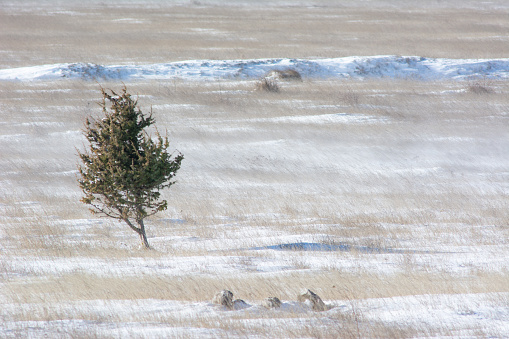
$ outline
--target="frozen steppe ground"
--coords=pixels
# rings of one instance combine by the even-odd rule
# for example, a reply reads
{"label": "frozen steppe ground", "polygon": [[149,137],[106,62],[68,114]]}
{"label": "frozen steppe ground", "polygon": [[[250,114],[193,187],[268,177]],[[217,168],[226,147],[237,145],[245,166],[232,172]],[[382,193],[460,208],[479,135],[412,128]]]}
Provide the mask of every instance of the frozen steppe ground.
{"label": "frozen steppe ground", "polygon": [[[509,338],[509,112],[507,4],[468,2],[409,3],[403,8],[393,1],[345,2],[341,7],[333,2],[239,3],[233,4],[143,1],[81,4],[77,2],[1,2],[0,16],[0,337],[12,338],[171,338],[367,338],[466,338]],[[77,150],[85,146],[81,130],[86,116],[99,116],[100,87],[120,89],[124,83],[146,113],[152,109],[159,131],[167,129],[172,145],[186,156],[175,186],[163,194],[171,207],[147,221],[152,251],[138,250],[138,237],[122,224],[91,215],[81,202],[76,180]],[[273,68],[293,68],[302,73],[303,81],[279,81],[280,93],[254,91],[259,77]],[[229,289],[248,306],[231,311],[209,302],[220,289]],[[318,313],[296,299],[303,287],[315,291],[332,309]],[[282,299],[281,309],[268,310],[259,305],[271,295]]]}

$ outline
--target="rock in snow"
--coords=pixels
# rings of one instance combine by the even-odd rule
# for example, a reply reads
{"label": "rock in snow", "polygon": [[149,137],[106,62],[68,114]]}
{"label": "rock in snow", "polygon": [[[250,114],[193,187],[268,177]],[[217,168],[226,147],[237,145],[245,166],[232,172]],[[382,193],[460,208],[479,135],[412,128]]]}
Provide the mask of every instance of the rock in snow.
{"label": "rock in snow", "polygon": [[[225,289],[218,292],[212,299],[212,303],[220,305],[225,307],[230,310],[242,310],[251,306],[243,300],[239,299],[233,300],[233,293],[230,291]],[[303,289],[296,299],[300,302],[309,304],[313,310],[318,312],[325,311],[331,309],[322,300],[317,294],[308,289]],[[264,307],[268,309],[280,308],[282,304],[279,298],[275,297],[269,297],[260,304]]]}
{"label": "rock in snow", "polygon": [[329,309],[324,303],[320,297],[315,293],[308,289],[304,289],[297,297],[298,301],[301,302],[308,302],[310,303],[313,310],[321,312]]}
{"label": "rock in snow", "polygon": [[231,291],[227,290],[222,290],[215,295],[212,300],[212,303],[224,306],[228,308],[229,309],[233,309],[233,294]]}

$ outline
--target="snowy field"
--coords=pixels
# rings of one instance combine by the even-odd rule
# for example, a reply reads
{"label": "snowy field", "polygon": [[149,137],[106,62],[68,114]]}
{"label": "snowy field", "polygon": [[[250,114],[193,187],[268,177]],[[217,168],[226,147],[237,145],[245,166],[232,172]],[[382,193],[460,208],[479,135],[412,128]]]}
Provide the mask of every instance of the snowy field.
{"label": "snowy field", "polygon": [[[509,338],[509,21],[509,5],[504,1],[461,1],[407,2],[403,7],[399,1],[317,1],[253,2],[125,1],[81,3],[77,1],[0,2],[0,338]],[[117,90],[125,84],[144,112],[153,111],[159,131],[168,130],[171,146],[185,155],[176,185],[163,193],[170,207],[146,222],[151,251],[138,249],[138,236],[121,223],[91,215],[81,202],[76,179],[77,150],[85,147],[81,130],[85,117],[99,115],[100,86]],[[303,81],[278,80],[279,93],[256,91],[258,79],[272,69],[297,69]],[[232,311],[211,302],[215,292],[228,289],[247,304]],[[296,297],[305,288],[315,291],[331,309],[319,313]],[[261,305],[267,297],[279,297],[282,307],[270,310]]]}

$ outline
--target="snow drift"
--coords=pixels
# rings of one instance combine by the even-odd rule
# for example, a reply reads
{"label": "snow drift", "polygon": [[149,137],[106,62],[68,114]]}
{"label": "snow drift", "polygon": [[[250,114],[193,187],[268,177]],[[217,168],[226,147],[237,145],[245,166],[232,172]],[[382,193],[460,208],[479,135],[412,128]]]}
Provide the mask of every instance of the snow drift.
{"label": "snow drift", "polygon": [[479,77],[496,78],[504,79],[509,78],[509,58],[503,59],[448,59],[428,58],[412,56],[373,56],[371,57],[351,57],[324,59],[259,59],[237,60],[196,60],[146,65],[100,65],[89,63],[68,63],[25,67],[0,70],[0,80],[52,80],[62,78],[78,78],[94,80],[170,79],[175,78],[195,80],[204,79],[248,79],[259,78],[272,69],[296,69],[304,78],[395,78],[427,80],[454,79],[461,80]]}

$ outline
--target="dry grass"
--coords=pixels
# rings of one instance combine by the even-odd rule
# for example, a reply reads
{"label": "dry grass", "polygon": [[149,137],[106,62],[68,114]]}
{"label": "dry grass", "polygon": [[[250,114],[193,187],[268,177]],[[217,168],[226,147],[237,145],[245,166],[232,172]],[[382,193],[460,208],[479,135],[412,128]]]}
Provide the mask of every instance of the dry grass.
{"label": "dry grass", "polygon": [[67,274],[27,279],[12,278],[6,288],[8,303],[17,302],[26,303],[47,302],[90,300],[131,300],[144,299],[173,300],[187,302],[209,302],[216,292],[226,288],[232,291],[236,297],[254,302],[260,302],[270,296],[275,296],[285,301],[296,301],[298,293],[305,287],[317,292],[324,300],[360,300],[372,298],[388,298],[400,296],[507,292],[507,272],[497,273],[479,271],[471,276],[463,277],[440,272],[412,272],[386,276],[366,272],[354,274],[335,270],[316,272],[308,270],[297,270],[293,272],[276,274],[262,274],[252,273],[217,276],[208,276],[199,274],[182,276],[146,275],[117,276],[112,275],[100,276],[83,272],[75,272]]}
{"label": "dry grass", "polygon": [[[177,185],[165,194],[171,208],[148,221],[148,234],[156,251],[137,251],[137,236],[120,223],[93,218],[79,201],[80,193],[75,182],[76,148],[82,147],[81,127],[86,116],[99,113],[99,84],[82,80],[0,83],[0,226],[0,298],[4,311],[0,311],[2,321],[43,321],[44,334],[59,338],[71,328],[72,336],[106,337],[101,327],[118,328],[117,336],[144,336],[124,323],[163,326],[209,329],[219,337],[383,337],[392,338],[458,334],[449,329],[408,326],[365,318],[363,300],[402,296],[452,294],[508,292],[506,263],[509,219],[507,185],[507,131],[508,83],[494,80],[468,83],[402,80],[338,81],[305,79],[301,82],[286,82],[278,95],[253,90],[255,81],[228,80],[207,82],[163,81],[133,81],[126,84],[132,94],[138,93],[142,111],[153,109],[159,130],[168,129],[172,145],[186,155]],[[1,68],[61,62],[146,63],[205,58],[217,59],[392,54],[446,57],[502,57],[506,55],[507,9],[382,8],[338,7],[329,1],[325,7],[244,7],[184,6],[152,8],[67,6],[85,16],[43,9],[37,13],[5,7],[0,13]],[[326,301],[337,301],[336,311],[327,314],[265,313],[215,313],[188,317],[164,308],[141,313],[152,300],[186,305],[208,301],[217,290],[228,288],[238,297],[256,303],[273,294],[290,303],[302,287],[313,289]],[[379,248],[411,248],[422,252],[369,254],[359,250],[319,253],[293,251],[245,250],[294,240]],[[61,320],[81,320],[98,325],[87,334],[80,324],[65,325]],[[13,329],[13,336],[29,336],[31,329],[24,323]],[[489,336],[489,329],[476,328],[474,335]],[[272,319],[286,326],[266,327]],[[100,83],[104,87],[119,88],[119,83]],[[270,273],[271,264],[278,265],[277,273]],[[179,337],[194,337],[190,331]]]}
{"label": "dry grass", "polygon": [[275,79],[264,77],[256,82],[255,90],[258,91],[263,91],[268,92],[277,93],[280,91],[280,87],[277,80]]}
{"label": "dry grass", "polygon": [[261,6],[179,6],[158,2],[156,6],[97,6],[70,3],[61,10],[38,3],[29,10],[19,10],[6,6],[0,13],[0,39],[3,51],[0,68],[27,66],[37,64],[64,62],[90,62],[98,64],[141,62],[151,63],[195,59],[230,59],[280,57],[333,57],[357,55],[414,55],[430,57],[473,58],[502,58],[509,54],[507,39],[507,3],[473,4],[447,2],[448,8],[424,8],[417,2],[400,7],[393,5],[361,7],[320,1],[319,6],[287,7],[276,2]]}
{"label": "dry grass", "polygon": [[469,83],[467,89],[469,92],[482,95],[483,94],[489,94],[494,92],[492,82],[492,80],[487,78],[479,78],[475,79],[472,79]]}
{"label": "dry grass", "polygon": [[[169,214],[199,225],[219,216],[229,217],[238,222],[266,225],[297,226],[308,217],[361,230],[367,225],[385,224],[460,223],[473,224],[506,222],[507,215],[502,208],[509,199],[496,188],[504,178],[488,170],[485,177],[475,185],[487,184],[485,191],[464,183],[476,171],[485,171],[484,167],[475,167],[477,159],[484,159],[483,166],[495,166],[504,147],[504,125],[507,84],[494,82],[490,86],[497,91],[487,97],[461,91],[463,85],[454,83],[386,82],[352,82],[310,81],[290,84],[276,97],[249,91],[250,82],[182,83],[168,95],[166,88],[172,88],[172,84],[145,82],[127,84],[133,93],[141,93],[140,102],[146,111],[152,105],[159,126],[167,128],[174,147],[185,153],[188,165],[183,167],[174,190],[168,193],[173,207]],[[64,81],[70,92],[46,92],[48,84],[2,84],[2,107],[6,122],[1,128],[3,135],[2,165],[5,169],[3,177],[8,188],[2,191],[4,201],[10,204],[31,201],[47,215],[67,219],[89,216],[77,201],[80,193],[75,185],[75,147],[80,147],[83,140],[80,133],[84,116],[97,113],[98,85],[93,83]],[[344,114],[353,123],[315,124],[302,123],[297,119],[336,113]],[[345,91],[359,93],[360,102],[345,102],[343,97],[334,95]],[[274,186],[298,188],[297,193],[284,189],[278,189]],[[356,123],[356,119],[373,119],[373,123]],[[316,164],[325,163],[327,167],[315,168]],[[306,154],[308,161],[303,163],[301,154]],[[312,137],[312,144],[301,142]],[[433,172],[433,167],[440,167],[440,173]]]}

